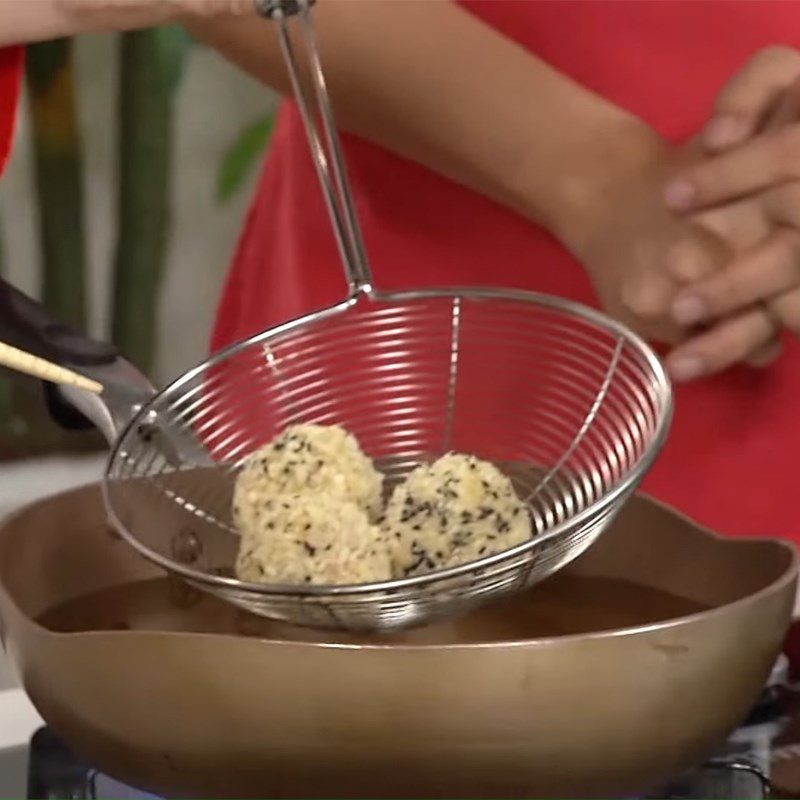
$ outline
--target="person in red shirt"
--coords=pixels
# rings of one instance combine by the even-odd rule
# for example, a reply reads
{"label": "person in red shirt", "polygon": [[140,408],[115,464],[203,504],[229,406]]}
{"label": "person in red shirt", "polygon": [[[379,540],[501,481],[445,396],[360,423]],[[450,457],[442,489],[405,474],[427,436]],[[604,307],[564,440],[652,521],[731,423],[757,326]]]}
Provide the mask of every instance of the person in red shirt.
{"label": "person in red shirt", "polygon": [[[787,500],[795,491],[794,459],[800,440],[795,408],[800,396],[800,346],[789,331],[797,329],[798,311],[787,301],[799,278],[796,224],[735,193],[724,194],[726,205],[693,215],[669,208],[683,188],[665,185],[682,163],[715,165],[756,145],[773,158],[783,139],[767,130],[780,93],[789,94],[800,73],[800,4],[793,2],[621,2],[614,0],[415,2],[323,2],[315,10],[316,25],[339,126],[345,131],[344,150],[376,287],[387,289],[467,284],[500,285],[556,294],[603,308],[662,345],[677,388],[675,419],[665,448],[643,484],[645,490],[700,522],[729,535],[774,535],[800,541],[800,515]],[[296,107],[289,101],[281,108],[268,157],[228,276],[212,340],[213,349],[343,297],[345,286]],[[228,20],[219,25],[193,25],[195,33],[278,91],[288,92],[286,76],[272,37],[252,24]],[[730,289],[744,273],[780,275],[738,302]],[[693,319],[697,298],[678,290],[696,281],[720,303]],[[684,325],[705,322],[710,328],[687,338]],[[784,115],[782,130],[797,131],[792,114]]]}
{"label": "person in red shirt", "polygon": [[23,61],[23,51],[21,47],[8,47],[0,50],[0,177],[4,170],[10,153],[19,94],[20,78]]}
{"label": "person in red shirt", "polygon": [[[792,414],[800,390],[799,345],[780,331],[795,329],[796,222],[780,212],[774,192],[786,175],[775,167],[755,185],[751,176],[757,155],[775,165],[797,127],[789,99],[800,69],[794,46],[800,45],[800,9],[796,2],[618,2],[610,0],[566,0],[562,2],[322,1],[314,12],[338,118],[345,131],[345,152],[377,285],[386,289],[447,284],[494,284],[559,294],[606,310],[665,347],[668,365],[679,386],[676,419],[666,448],[644,488],[698,520],[727,533],[800,537],[800,515],[771,497],[792,497],[792,454],[800,435]],[[342,297],[344,283],[296,108],[286,102],[228,278],[212,340],[214,349]],[[266,27],[224,11],[212,21],[188,9],[191,0],[160,3],[143,0],[52,0],[34,4],[24,2],[27,29],[6,36],[0,20],[0,44],[91,28],[126,27],[177,18],[240,65],[281,91],[289,88],[274,38]],[[750,279],[747,291],[731,292],[745,273]],[[203,12],[218,11],[221,4],[205,0]],[[731,189],[730,169],[741,178]],[[777,110],[780,127],[769,131]]]}

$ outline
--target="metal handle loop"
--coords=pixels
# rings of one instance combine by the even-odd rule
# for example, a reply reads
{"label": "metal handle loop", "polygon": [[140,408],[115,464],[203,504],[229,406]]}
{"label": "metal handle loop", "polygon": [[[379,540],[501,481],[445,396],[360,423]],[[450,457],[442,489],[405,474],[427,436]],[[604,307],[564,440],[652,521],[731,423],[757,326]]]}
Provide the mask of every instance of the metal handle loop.
{"label": "metal handle loop", "polygon": [[[339,139],[319,55],[310,12],[314,0],[254,0],[259,14],[277,22],[280,45],[286,63],[295,97],[307,135],[312,157],[334,231],[350,293],[354,295],[372,290],[372,280],[348,182]],[[307,92],[302,81],[297,57],[289,35],[289,20],[294,17],[299,19],[298,26],[306,53],[306,65],[310,73],[313,92]],[[322,123],[322,134],[316,123],[314,106]]]}

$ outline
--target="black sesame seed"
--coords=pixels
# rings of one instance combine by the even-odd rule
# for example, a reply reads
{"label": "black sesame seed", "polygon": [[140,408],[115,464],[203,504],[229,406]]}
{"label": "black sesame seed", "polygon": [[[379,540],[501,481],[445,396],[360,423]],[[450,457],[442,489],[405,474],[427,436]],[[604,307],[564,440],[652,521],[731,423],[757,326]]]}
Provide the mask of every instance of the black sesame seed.
{"label": "black sesame seed", "polygon": [[502,517],[498,515],[495,522],[495,526],[496,530],[500,533],[506,532],[510,530],[510,526],[508,522]]}
{"label": "black sesame seed", "polygon": [[427,554],[423,552],[419,554],[417,560],[410,565],[407,569],[405,573],[407,575],[411,574],[416,570],[424,563],[428,560]]}

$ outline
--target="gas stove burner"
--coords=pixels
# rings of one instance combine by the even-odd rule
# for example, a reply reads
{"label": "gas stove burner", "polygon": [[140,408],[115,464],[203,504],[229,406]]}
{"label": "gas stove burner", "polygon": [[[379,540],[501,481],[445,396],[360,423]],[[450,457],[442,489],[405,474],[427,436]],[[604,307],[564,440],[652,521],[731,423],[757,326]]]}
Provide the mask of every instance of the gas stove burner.
{"label": "gas stove burner", "polygon": [[697,771],[683,780],[671,784],[664,792],[650,795],[644,800],[692,800],[697,797],[706,800],[767,800],[771,795],[769,780],[759,767],[748,761],[732,759],[728,760],[718,759],[710,761]]}
{"label": "gas stove burner", "polygon": [[[121,784],[101,774],[76,758],[53,732],[45,728],[39,730],[32,739],[30,747],[29,776],[27,797],[37,800],[144,800],[159,800],[156,796]],[[769,783],[764,773],[755,764],[736,758],[724,759],[720,758],[709,762],[694,774],[672,784],[663,791],[649,796],[645,800],[686,800],[701,797],[707,800],[766,800],[769,796]]]}
{"label": "gas stove burner", "polygon": [[73,755],[67,746],[48,728],[41,728],[31,739],[29,755],[27,798],[38,800],[131,800],[160,800],[156,796],[125,786],[103,775]]}

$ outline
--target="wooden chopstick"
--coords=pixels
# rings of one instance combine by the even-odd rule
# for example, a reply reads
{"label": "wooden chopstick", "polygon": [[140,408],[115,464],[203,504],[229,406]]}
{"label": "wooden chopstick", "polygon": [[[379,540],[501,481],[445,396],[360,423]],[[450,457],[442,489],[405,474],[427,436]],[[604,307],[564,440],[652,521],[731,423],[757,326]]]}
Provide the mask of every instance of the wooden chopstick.
{"label": "wooden chopstick", "polygon": [[62,386],[71,386],[97,394],[103,393],[103,385],[97,382],[66,368],[57,365],[45,359],[41,358],[2,342],[0,342],[0,364],[22,373]]}

